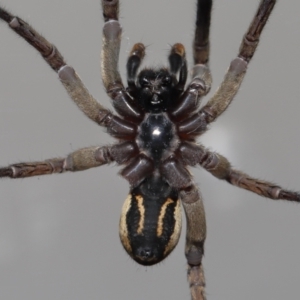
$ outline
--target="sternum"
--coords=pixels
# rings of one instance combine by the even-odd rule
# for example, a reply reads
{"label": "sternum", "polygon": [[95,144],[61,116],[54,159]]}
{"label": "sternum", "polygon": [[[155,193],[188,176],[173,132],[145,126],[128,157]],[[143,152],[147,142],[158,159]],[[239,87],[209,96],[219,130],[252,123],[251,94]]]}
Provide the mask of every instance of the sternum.
{"label": "sternum", "polygon": [[139,127],[136,141],[139,147],[140,151],[145,153],[154,160],[155,164],[157,164],[163,159],[167,157],[177,148],[178,142],[178,137],[176,133],[176,129],[174,124],[173,124],[165,113],[148,113],[145,117]]}

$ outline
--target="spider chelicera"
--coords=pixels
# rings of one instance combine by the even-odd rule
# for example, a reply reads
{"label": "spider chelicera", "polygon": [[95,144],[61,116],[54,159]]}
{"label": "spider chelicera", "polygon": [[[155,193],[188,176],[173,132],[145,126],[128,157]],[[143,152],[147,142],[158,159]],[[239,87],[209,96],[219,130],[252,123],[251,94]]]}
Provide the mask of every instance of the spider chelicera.
{"label": "spider chelicera", "polygon": [[128,87],[124,87],[118,69],[118,59],[120,43],[121,29],[118,19],[118,0],[102,1],[105,24],[103,30],[103,43],[101,63],[103,84],[119,117],[113,114],[97,102],[89,93],[72,67],[68,66],[56,48],[20,19],[0,8],[0,18],[7,22],[11,28],[38,50],[53,70],[57,72],[62,83],[72,99],[87,116],[98,124],[107,128],[107,132],[119,141],[111,146],[83,148],[72,153],[66,158],[57,158],[39,162],[19,163],[0,169],[0,177],[20,178],[69,171],[79,171],[113,162],[124,166],[120,174],[129,182],[131,189],[123,207],[120,223],[120,238],[125,249],[132,258],[142,265],[152,265],[162,260],[171,252],[178,242],[181,225],[180,202],[183,206],[187,221],[186,247],[185,252],[188,264],[188,278],[193,299],[205,299],[205,284],[202,263],[206,233],[205,217],[201,197],[186,167],[199,165],[218,178],[271,199],[281,199],[300,202],[300,195],[271,183],[253,178],[231,167],[226,158],[196,143],[196,139],[208,129],[209,124],[225,111],[237,92],[245,74],[247,66],[255,52],[261,32],[276,2],[268,0],[261,1],[259,8],[244,38],[237,58],[233,60],[220,88],[204,106],[200,107],[200,99],[210,91],[211,78],[208,66],[209,52],[209,28],[212,1],[198,1],[195,36],[193,47],[194,53],[194,66],[192,70],[192,78],[186,88],[187,66],[184,47],[180,44],[173,45],[169,55],[169,68],[145,69],[138,72],[145,54],[145,46],[140,43],[134,45],[127,60],[127,71]]}

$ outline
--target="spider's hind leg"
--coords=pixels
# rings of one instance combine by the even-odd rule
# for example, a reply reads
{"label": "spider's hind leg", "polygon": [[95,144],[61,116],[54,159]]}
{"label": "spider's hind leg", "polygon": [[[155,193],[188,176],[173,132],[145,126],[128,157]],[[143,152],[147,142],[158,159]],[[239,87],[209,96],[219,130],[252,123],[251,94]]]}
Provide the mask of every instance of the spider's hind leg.
{"label": "spider's hind leg", "polygon": [[202,264],[202,260],[204,253],[204,244],[206,236],[206,224],[205,213],[203,203],[199,192],[195,185],[191,185],[188,190],[182,190],[180,193],[180,197],[185,211],[187,227],[186,240],[185,253],[188,264],[188,280],[190,287],[192,300],[206,300],[205,289],[205,278]]}
{"label": "spider's hind leg", "polygon": [[188,279],[191,292],[192,300],[205,300],[205,279],[202,264],[202,260],[204,253],[204,244],[206,236],[206,222],[204,206],[200,193],[194,184],[191,176],[180,156],[177,160],[172,158],[165,160],[160,169],[162,175],[171,187],[179,191],[179,195],[185,212],[187,229],[186,230],[186,235],[185,254],[188,264]]}

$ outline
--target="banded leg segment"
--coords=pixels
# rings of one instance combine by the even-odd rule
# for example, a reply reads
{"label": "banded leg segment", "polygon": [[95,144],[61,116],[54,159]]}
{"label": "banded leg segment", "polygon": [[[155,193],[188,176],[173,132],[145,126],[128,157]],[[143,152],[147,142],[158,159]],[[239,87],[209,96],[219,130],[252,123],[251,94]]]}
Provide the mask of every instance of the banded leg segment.
{"label": "banded leg segment", "polygon": [[122,164],[129,161],[129,159],[138,154],[138,148],[134,142],[126,141],[127,142],[120,143],[110,146],[82,148],[69,154],[66,158],[54,158],[39,162],[28,162],[10,165],[9,167],[0,168],[0,177],[22,178],[56,173],[62,173],[66,171],[76,172],[77,171],[81,171],[113,162],[118,164]]}
{"label": "banded leg segment", "polygon": [[209,34],[211,15],[212,4],[212,0],[197,0],[197,4],[196,25],[193,45],[194,55],[194,64],[207,64],[209,60]]}
{"label": "banded leg segment", "polygon": [[81,110],[91,119],[99,124],[99,112],[108,113],[108,111],[99,104],[90,93],[72,67],[68,66],[59,52],[54,45],[53,45],[37,32],[27,23],[18,17],[13,16],[2,8],[0,8],[0,19],[4,20],[10,27],[14,31],[23,38],[38,51],[54,71],[58,72],[59,77],[71,98],[79,108]]}
{"label": "banded leg segment", "polygon": [[206,123],[212,122],[227,109],[237,92],[241,84],[246,72],[247,66],[254,54],[259,41],[260,36],[263,29],[274,7],[276,0],[261,0],[261,1],[256,14],[253,19],[249,28],[245,35],[240,48],[238,56],[232,61],[223,81],[217,91],[204,107],[200,111],[205,114]]}
{"label": "banded leg segment", "polygon": [[72,171],[72,172],[85,170],[91,168],[103,165],[103,164],[110,163],[113,159],[111,153],[111,148],[107,147],[91,147],[89,148],[84,148],[76,151],[70,154],[65,158],[57,158],[49,159],[44,161],[36,162],[27,162],[15,164],[0,169],[0,177],[21,178],[44,175],[55,173],[62,173],[66,171]]}
{"label": "banded leg segment", "polygon": [[238,170],[231,169],[229,174],[226,180],[230,183],[241,188],[248,190],[257,194],[271,199],[278,200],[286,200],[291,201],[300,202],[300,194],[292,191],[286,190],[276,184],[250,177],[250,176]]}
{"label": "banded leg segment", "polygon": [[284,200],[300,202],[300,194],[292,191],[287,190],[273,183],[254,178],[238,170],[233,169],[230,164],[228,160],[223,156],[219,154],[206,151],[207,158],[203,160],[201,165],[214,176],[220,179],[223,179],[235,186],[245,189],[262,196],[275,200]]}
{"label": "banded leg segment", "polygon": [[[183,135],[184,138],[188,138],[189,133],[193,131],[192,136],[198,135],[200,131],[203,132],[203,130],[198,130],[199,126],[203,127],[202,124],[206,127],[205,120],[198,111],[198,106],[201,97],[206,95],[210,91],[212,80],[210,71],[208,67],[209,55],[209,34],[212,4],[212,0],[198,0],[197,3],[196,24],[193,44],[194,60],[194,66],[191,71],[192,79],[187,89],[171,112],[172,115],[177,121],[184,120],[185,124],[182,124],[180,131]],[[171,69],[177,71],[180,63],[184,62],[182,74],[179,78],[179,88],[183,88],[184,86],[186,75],[186,65],[184,47],[180,44],[175,44],[172,48],[169,58]],[[192,128],[191,130],[186,128],[187,126]]]}
{"label": "banded leg segment", "polygon": [[[105,23],[103,29],[103,40],[101,54],[101,71],[103,83],[107,94],[113,101],[113,105],[117,112],[129,119],[140,120],[142,117],[142,111],[130,97],[123,84],[118,68],[118,64],[122,30],[121,26],[118,20],[119,16],[119,0],[102,0],[103,15]],[[144,46],[140,44],[138,56],[142,59],[144,55]],[[129,70],[132,76],[134,76],[139,64],[133,66],[133,70]],[[127,72],[128,70],[128,64],[127,66]]]}
{"label": "banded leg segment", "polygon": [[188,262],[188,280],[190,287],[192,300],[206,300],[205,291],[205,280],[202,262],[202,258],[204,254],[204,244],[206,236],[206,226],[205,213],[203,204],[200,193],[194,185],[192,185],[188,189],[180,191],[180,196],[185,212],[187,223],[185,254]]}
{"label": "banded leg segment", "polygon": [[212,80],[211,74],[208,66],[209,60],[209,54],[210,50],[209,37],[211,15],[212,5],[212,0],[197,0],[196,24],[193,45],[194,66],[191,73],[192,75],[192,81],[190,85],[197,85],[197,89],[198,97],[204,96],[210,91]]}
{"label": "banded leg segment", "polygon": [[240,47],[238,56],[248,62],[250,61],[253,56],[258,45],[260,36],[263,29],[275,5],[276,0],[262,0],[260,5],[252,22],[249,27],[249,28],[244,37]]}
{"label": "banded leg segment", "polygon": [[122,30],[121,26],[118,20],[119,16],[119,0],[102,0],[103,15],[105,23],[103,29],[103,42],[101,54],[101,66],[102,78],[104,86],[108,94],[115,89],[122,89],[124,88],[121,77],[118,70],[118,64]]}
{"label": "banded leg segment", "polygon": [[63,65],[66,65],[64,59],[60,53],[55,46],[50,43],[42,36],[37,32],[27,23],[18,17],[12,15],[7,11],[0,7],[0,19],[1,19],[8,23],[9,27],[28,42],[32,46],[38,51],[56,73]]}
{"label": "banded leg segment", "polygon": [[228,160],[223,156],[217,153],[209,151],[202,146],[192,144],[185,142],[180,146],[179,151],[181,156],[186,164],[193,166],[199,164],[213,175],[219,179],[225,180],[231,184],[250,191],[259,195],[275,200],[284,200],[300,202],[300,194],[292,191],[287,190],[273,183],[254,178],[238,170],[232,168]]}
{"label": "banded leg segment", "polygon": [[[62,56],[56,48],[37,32],[28,24],[21,19],[13,16],[8,12],[1,8],[0,9],[0,19],[6,21],[12,29],[22,37],[37,50],[51,67],[53,69],[57,72],[61,81],[71,98],[83,113],[92,120],[102,126],[108,127],[110,133],[115,136],[123,136],[125,127],[132,127],[132,124],[125,122],[120,129],[119,123],[123,121],[111,113],[100,104],[95,99],[90,93],[74,69],[66,64]],[[118,112],[128,113],[129,119],[141,119],[141,113],[134,105],[130,103],[130,98],[126,93],[124,89],[123,92],[114,94],[117,104],[115,105]],[[110,1],[111,3],[116,1]]]}

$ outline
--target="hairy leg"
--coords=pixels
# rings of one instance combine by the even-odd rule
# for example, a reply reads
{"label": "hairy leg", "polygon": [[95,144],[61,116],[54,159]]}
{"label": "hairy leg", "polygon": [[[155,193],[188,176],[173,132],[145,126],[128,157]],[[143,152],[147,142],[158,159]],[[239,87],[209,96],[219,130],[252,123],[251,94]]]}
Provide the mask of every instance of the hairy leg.
{"label": "hairy leg", "polygon": [[199,85],[198,89],[199,97],[206,95],[210,90],[211,85],[212,81],[211,74],[208,66],[209,60],[210,45],[209,44],[209,35],[211,15],[212,5],[212,0],[197,0],[196,24],[193,44],[194,66],[191,71],[192,79],[191,84],[196,83]]}
{"label": "hairy leg", "polygon": [[119,55],[121,40],[122,28],[118,20],[119,18],[119,0],[102,0],[103,15],[105,23],[103,27],[103,41],[101,55],[101,66],[102,78],[104,86],[109,95],[112,91],[117,88],[124,88],[121,77],[118,70],[118,65]]}
{"label": "hairy leg", "polygon": [[[103,15],[105,23],[103,27],[103,40],[101,54],[101,71],[103,83],[107,94],[113,101],[112,103],[114,107],[119,114],[131,119],[140,120],[142,117],[142,112],[132,100],[128,93],[130,93],[130,88],[128,92],[127,92],[123,84],[118,68],[119,55],[121,40],[122,28],[118,20],[119,18],[119,0],[102,0]],[[144,46],[141,44],[136,44],[138,49],[132,49],[138,51],[137,55],[141,60],[144,55]],[[132,88],[132,77],[137,70],[139,63],[132,68],[134,69],[130,70],[129,84]],[[132,52],[130,56],[131,58],[134,54]],[[132,64],[129,57],[129,64]],[[128,64],[127,66],[127,73],[128,71]]]}
{"label": "hairy leg", "polygon": [[209,34],[211,14],[212,4],[212,0],[197,0],[197,4],[196,25],[193,45],[194,57],[194,64],[207,64],[209,60]]}
{"label": "hairy leg", "polygon": [[246,72],[247,66],[254,54],[259,41],[260,36],[265,25],[274,7],[276,0],[261,0],[257,11],[241,44],[238,56],[232,61],[223,81],[217,91],[204,107],[200,110],[205,116],[206,123],[212,123],[216,118],[224,112],[230,104],[239,89]]}
{"label": "hairy leg", "polygon": [[81,80],[72,67],[67,65],[59,51],[48,41],[23,20],[18,17],[14,16],[2,8],[0,8],[0,19],[8,23],[9,27],[28,42],[32,46],[37,50],[54,71],[58,73],[60,79],[65,88],[72,99],[76,104],[89,118],[98,123],[99,123],[99,112],[107,112],[102,105],[97,102],[89,92]]}
{"label": "hairy leg", "polygon": [[0,168],[0,177],[20,178],[44,175],[55,173],[62,173],[66,171],[80,171],[110,163],[113,159],[110,153],[112,148],[108,147],[88,147],[90,148],[85,148],[75,151],[70,154],[65,158],[55,158],[37,162],[28,162],[13,164],[7,167]]}
{"label": "hairy leg", "polygon": [[7,167],[0,168],[0,177],[20,178],[36,176],[49,174],[56,173],[62,173],[66,171],[78,171],[83,170],[102,165],[102,164],[110,162],[109,155],[107,155],[107,147],[99,148],[101,147],[92,147],[88,148],[84,148],[76,151],[70,154],[65,158],[55,158],[37,162],[28,162],[13,164]]}
{"label": "hairy leg", "polygon": [[[198,106],[200,102],[200,98],[206,95],[210,91],[212,80],[210,71],[208,67],[209,55],[209,34],[212,4],[212,0],[198,0],[197,3],[196,22],[193,45],[194,61],[194,65],[191,71],[191,75],[192,79],[187,88],[184,92],[179,101],[170,112],[176,121],[183,121],[183,123],[179,125],[179,133],[181,137],[187,139],[195,137],[206,130],[206,121],[203,116],[204,115],[197,110],[199,110]],[[180,44],[175,44],[172,48],[169,58],[171,69],[178,70],[179,63],[185,62],[185,52],[183,46]],[[179,88],[183,88],[184,86],[183,80],[179,80]],[[185,78],[185,72],[181,78]]]}
{"label": "hairy leg", "polygon": [[277,200],[281,199],[284,200],[300,202],[300,195],[299,193],[287,190],[273,183],[254,178],[238,170],[232,168],[228,160],[223,156],[217,153],[209,151],[202,146],[185,142],[180,146],[179,151],[183,160],[186,164],[194,166],[199,164],[217,178],[224,180],[236,186],[250,191],[262,196],[272,199]]}
{"label": "hairy leg", "polygon": [[55,158],[37,162],[28,162],[13,164],[7,167],[0,168],[0,177],[20,178],[36,176],[57,173],[62,173],[68,171],[72,172],[85,170],[91,168],[100,166],[114,161],[118,164],[122,164],[128,161],[133,156],[137,154],[138,150],[136,146],[133,142],[122,142],[124,143],[119,143],[112,146],[94,147],[82,148],[71,153],[65,158]]}
{"label": "hairy leg", "polygon": [[187,226],[185,253],[188,264],[188,281],[190,286],[191,296],[192,300],[206,300],[205,291],[205,280],[202,262],[202,258],[204,254],[204,244],[206,236],[206,226],[205,213],[203,204],[200,193],[193,184],[188,190],[182,190],[180,193],[180,198],[182,202],[186,216]]}

